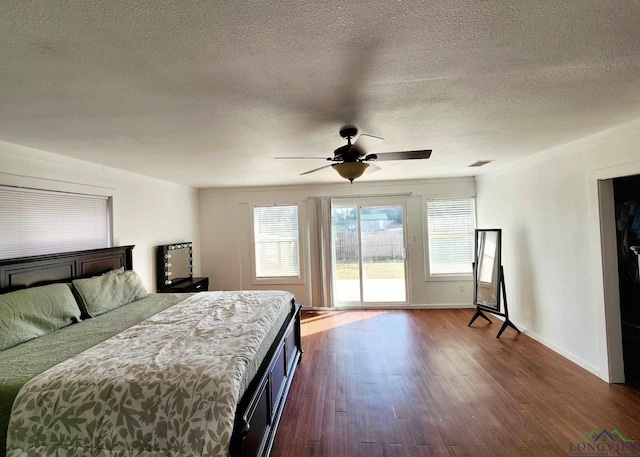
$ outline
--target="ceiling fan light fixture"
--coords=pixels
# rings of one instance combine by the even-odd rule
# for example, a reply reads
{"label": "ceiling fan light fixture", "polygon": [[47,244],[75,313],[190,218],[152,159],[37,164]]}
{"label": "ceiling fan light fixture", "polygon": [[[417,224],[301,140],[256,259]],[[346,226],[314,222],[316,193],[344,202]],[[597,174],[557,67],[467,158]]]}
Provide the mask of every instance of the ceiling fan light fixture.
{"label": "ceiling fan light fixture", "polygon": [[361,177],[366,170],[369,166],[369,163],[359,162],[343,162],[345,163],[334,164],[333,167],[340,175],[342,177],[352,182],[355,179]]}
{"label": "ceiling fan light fixture", "polygon": [[[361,133],[353,144],[351,140],[358,132],[357,128],[350,126],[345,126],[340,131],[340,135],[347,140],[347,144],[337,148],[334,151],[333,157],[314,157],[314,159],[323,159],[333,163],[301,173],[301,175],[306,175],[333,166],[340,175],[352,183],[354,179],[359,178],[363,173],[380,170],[379,166],[367,162],[372,161],[415,160],[430,158],[432,150],[418,150],[368,154],[366,150],[385,139],[367,134]],[[279,159],[295,159],[312,158],[305,156],[303,157],[275,157]]]}

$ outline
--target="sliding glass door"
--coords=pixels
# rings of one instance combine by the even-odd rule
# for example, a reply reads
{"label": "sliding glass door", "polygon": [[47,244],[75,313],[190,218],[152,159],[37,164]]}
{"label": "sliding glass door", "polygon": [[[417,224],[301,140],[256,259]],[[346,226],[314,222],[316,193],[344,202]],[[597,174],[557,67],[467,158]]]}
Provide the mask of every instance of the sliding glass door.
{"label": "sliding glass door", "polygon": [[333,302],[334,306],[352,306],[374,304],[407,304],[406,256],[405,243],[405,204],[382,205],[342,202],[332,204],[331,220],[332,224],[332,256]]}

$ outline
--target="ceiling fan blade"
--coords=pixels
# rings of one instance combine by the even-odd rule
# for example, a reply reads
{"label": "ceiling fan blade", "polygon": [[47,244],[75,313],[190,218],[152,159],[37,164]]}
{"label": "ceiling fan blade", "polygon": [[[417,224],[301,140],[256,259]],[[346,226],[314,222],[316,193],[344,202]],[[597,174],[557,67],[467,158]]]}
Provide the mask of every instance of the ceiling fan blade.
{"label": "ceiling fan blade", "polygon": [[381,167],[378,166],[372,163],[369,163],[369,167],[366,169],[365,174],[369,174],[381,170]]}
{"label": "ceiling fan blade", "polygon": [[333,160],[332,158],[322,157],[318,157],[300,156],[289,156],[285,157],[274,157],[274,159],[310,159],[319,160],[317,159],[324,160]]}
{"label": "ceiling fan blade", "polygon": [[372,154],[368,155],[364,160],[388,161],[393,160],[403,160],[428,159],[431,155],[432,150],[419,150],[415,151],[405,151],[384,153]]}
{"label": "ceiling fan blade", "polygon": [[300,174],[300,175],[304,175],[316,172],[323,169],[330,167],[332,167],[332,164],[328,165],[327,165],[314,169],[308,171]]}
{"label": "ceiling fan blade", "polygon": [[372,149],[384,141],[384,138],[371,135],[367,134],[360,134],[355,142],[351,148],[357,150],[360,156],[364,156]]}

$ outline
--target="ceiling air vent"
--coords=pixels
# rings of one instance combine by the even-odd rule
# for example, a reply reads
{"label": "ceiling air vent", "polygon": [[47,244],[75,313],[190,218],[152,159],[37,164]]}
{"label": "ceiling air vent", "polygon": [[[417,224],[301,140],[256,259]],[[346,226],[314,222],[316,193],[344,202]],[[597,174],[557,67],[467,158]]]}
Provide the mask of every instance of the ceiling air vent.
{"label": "ceiling air vent", "polygon": [[483,166],[494,161],[495,160],[480,160],[482,161],[478,161],[468,166],[471,167],[478,167]]}

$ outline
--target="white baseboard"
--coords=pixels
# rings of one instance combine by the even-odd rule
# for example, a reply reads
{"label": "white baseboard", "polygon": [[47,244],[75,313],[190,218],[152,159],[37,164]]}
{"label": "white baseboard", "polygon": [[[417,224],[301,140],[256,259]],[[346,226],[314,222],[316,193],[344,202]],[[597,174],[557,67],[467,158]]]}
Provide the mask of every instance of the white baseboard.
{"label": "white baseboard", "polygon": [[535,333],[523,328],[516,324],[519,329],[528,336],[542,344],[560,355],[581,367],[602,379],[600,374],[600,370],[597,366],[592,365],[576,355],[557,346],[546,339],[540,336]]}
{"label": "white baseboard", "polygon": [[[555,345],[548,340],[531,331],[512,320],[515,326],[523,333],[570,361],[576,364],[595,375],[601,378],[599,368],[590,364],[581,358]],[[488,313],[490,317],[494,317],[501,321],[505,320],[504,316],[501,316]],[[513,331],[512,329],[508,329],[504,332]]]}
{"label": "white baseboard", "polygon": [[419,309],[473,309],[476,307],[472,304],[466,303],[449,303],[447,304],[423,304],[407,305],[407,309],[414,309],[412,308]]}
{"label": "white baseboard", "polygon": [[321,311],[333,311],[356,310],[390,310],[423,309],[472,309],[475,307],[467,303],[455,303],[451,304],[408,304],[390,305],[386,304],[380,305],[363,305],[334,307],[330,308],[324,307],[315,307],[303,306],[302,310]]}

